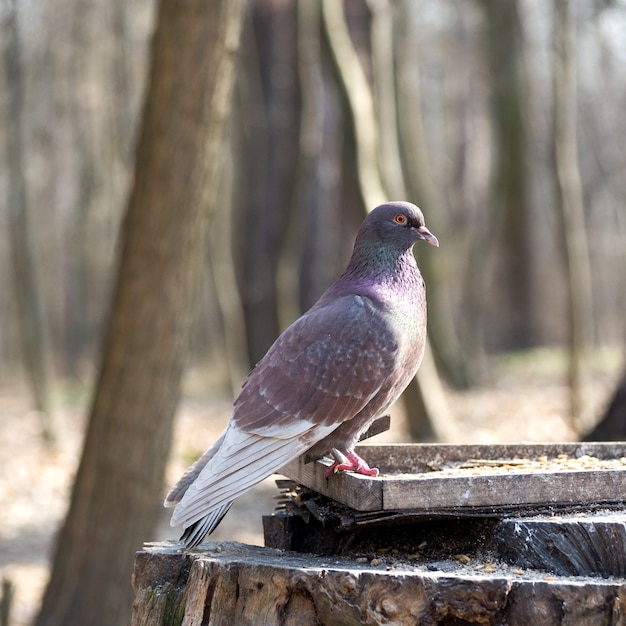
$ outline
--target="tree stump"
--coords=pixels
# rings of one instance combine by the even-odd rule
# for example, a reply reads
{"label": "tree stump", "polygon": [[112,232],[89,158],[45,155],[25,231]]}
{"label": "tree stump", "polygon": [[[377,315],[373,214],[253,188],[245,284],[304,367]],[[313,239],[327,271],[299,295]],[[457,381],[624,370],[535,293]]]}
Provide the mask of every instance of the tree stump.
{"label": "tree stump", "polygon": [[265,548],[231,543],[205,543],[198,550],[186,551],[177,542],[148,545],[137,554],[133,582],[136,595],[131,626],[252,625],[274,626],[427,625],[457,626],[463,624],[557,626],[626,624],[626,444],[589,444],[365,446],[359,449],[366,461],[382,470],[377,478],[348,473],[325,478],[326,461],[297,460],[282,469],[291,480],[278,481],[283,493],[279,512],[264,516]]}
{"label": "tree stump", "polygon": [[403,625],[472,624],[536,626],[626,624],[626,584],[622,579],[559,577],[536,571],[516,569],[496,564],[491,568],[462,555],[436,563],[405,562],[384,553],[370,559],[331,556],[324,557],[233,543],[204,543],[201,549],[185,552],[178,543],[149,544],[137,554],[133,579],[135,598],[131,626],[194,626],[219,624],[245,626],[351,626],[389,624]]}
{"label": "tree stump", "polygon": [[597,514],[576,515],[550,518],[504,519],[495,530],[494,537],[498,545],[498,552],[507,562],[520,566],[546,570],[558,575],[573,576],[585,576],[626,577],[626,513],[605,512]]}

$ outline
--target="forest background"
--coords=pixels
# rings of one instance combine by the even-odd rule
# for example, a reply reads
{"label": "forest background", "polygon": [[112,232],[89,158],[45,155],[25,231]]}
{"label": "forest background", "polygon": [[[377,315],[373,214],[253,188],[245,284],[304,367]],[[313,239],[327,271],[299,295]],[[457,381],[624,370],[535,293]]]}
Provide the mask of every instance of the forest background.
{"label": "forest background", "polygon": [[[511,372],[510,363],[525,364],[512,375],[529,387],[516,398],[559,380],[559,417],[565,426],[552,432],[504,431],[487,421],[478,430],[512,438],[581,437],[600,419],[620,379],[624,344],[626,293],[626,148],[626,4],[617,0],[475,2],[387,0],[310,1],[256,0],[243,5],[239,13],[202,16],[236,26],[235,71],[218,150],[194,162],[194,154],[179,149],[157,176],[195,183],[189,172],[200,166],[212,171],[210,194],[176,196],[163,210],[173,225],[193,197],[206,204],[207,230],[188,308],[193,318],[179,366],[191,388],[202,390],[202,419],[211,421],[211,410],[231,400],[246,374],[288,322],[312,304],[345,265],[356,229],[366,211],[387,199],[407,199],[420,205],[442,248],[416,251],[428,285],[430,348],[421,383],[405,401],[407,417],[404,437],[472,440],[478,431],[459,417],[463,402]],[[160,45],[176,58],[176,42],[153,37],[170,3],[145,0],[62,0],[46,3],[13,0],[2,5],[0,223],[0,408],[6,440],[3,473],[12,472],[13,449],[50,450],[62,456],[69,441],[71,462],[62,464],[68,490],[76,465],[86,418],[94,418],[101,358],[112,336],[105,332],[124,264],[122,240],[141,173],[136,156],[150,109],[146,104]],[[197,103],[204,64],[190,62],[172,97]],[[8,528],[4,545],[19,544],[32,529],[24,514]],[[5,495],[37,500],[29,485],[16,479]],[[158,290],[147,292],[151,309],[168,309]],[[208,438],[183,451],[188,461],[211,442]],[[175,379],[167,403],[175,414],[179,386]],[[211,31],[198,18],[193,28],[200,41]],[[222,409],[209,428],[217,432],[227,415]],[[205,127],[180,128],[202,140]],[[135,237],[150,236],[150,225],[139,225]]]}

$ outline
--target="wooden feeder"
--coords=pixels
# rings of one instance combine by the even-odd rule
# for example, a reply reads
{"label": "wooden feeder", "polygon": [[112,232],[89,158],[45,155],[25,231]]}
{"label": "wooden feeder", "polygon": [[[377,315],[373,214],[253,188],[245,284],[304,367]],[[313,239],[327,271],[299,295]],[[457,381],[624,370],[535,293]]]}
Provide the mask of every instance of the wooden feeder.
{"label": "wooden feeder", "polygon": [[571,443],[556,444],[360,446],[359,455],[382,472],[377,478],[347,473],[324,477],[329,461],[296,460],[283,469],[281,510],[263,517],[266,548],[209,542],[188,553],[175,543],[149,545],[137,554],[134,581],[136,595],[132,625],[197,624],[330,625],[393,624],[593,625],[626,624],[626,443]]}
{"label": "wooden feeder", "polygon": [[431,444],[359,446],[359,454],[369,465],[380,469],[380,476],[372,477],[348,472],[336,474],[327,480],[325,472],[332,462],[326,459],[309,464],[301,457],[287,465],[281,472],[296,482],[327,496],[358,511],[402,511],[415,516],[497,514],[528,511],[536,507],[563,509],[621,505],[626,501],[626,444],[604,443],[572,443],[565,444],[438,445]]}

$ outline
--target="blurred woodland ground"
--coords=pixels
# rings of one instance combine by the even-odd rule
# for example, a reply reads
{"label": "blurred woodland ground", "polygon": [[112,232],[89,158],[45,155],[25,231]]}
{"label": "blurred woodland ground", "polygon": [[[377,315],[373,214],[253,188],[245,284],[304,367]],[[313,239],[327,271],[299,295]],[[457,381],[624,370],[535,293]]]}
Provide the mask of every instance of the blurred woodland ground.
{"label": "blurred woodland ground", "polygon": [[[619,0],[477,0],[473,2],[390,0],[250,0],[243,8],[238,57],[223,142],[207,162],[189,160],[189,151],[173,145],[158,178],[196,185],[196,168],[212,169],[210,194],[196,196],[207,202],[208,228],[192,306],[195,319],[182,362],[203,376],[216,398],[232,398],[246,374],[283,328],[314,301],[344,267],[364,211],[387,199],[406,199],[422,206],[428,226],[442,242],[439,250],[416,250],[428,288],[430,344],[433,358],[421,399],[436,434],[466,441],[489,431],[489,422],[459,430],[460,396],[477,403],[482,389],[497,389],[504,358],[526,352],[528,399],[542,386],[571,391],[557,411],[564,426],[545,437],[580,438],[599,420],[619,381],[625,342],[626,274],[626,116],[626,3]],[[88,413],[99,402],[93,400],[121,255],[128,200],[142,194],[136,147],[149,110],[144,104],[155,54],[176,58],[176,42],[150,44],[157,25],[173,2],[146,0],[61,0],[45,3],[3,0],[1,6],[0,137],[0,394],[7,421],[32,408],[40,418],[39,427],[63,451],[63,411]],[[188,100],[192,120],[199,73],[182,72],[174,96]],[[167,207],[173,226],[190,200]],[[152,291],[149,308],[166,310],[166,298]],[[39,446],[37,429],[25,430],[29,446]],[[205,127],[180,130],[202,138]],[[542,354],[556,355],[544,369]],[[167,403],[176,406],[175,383]],[[407,433],[421,432],[408,419]]]}

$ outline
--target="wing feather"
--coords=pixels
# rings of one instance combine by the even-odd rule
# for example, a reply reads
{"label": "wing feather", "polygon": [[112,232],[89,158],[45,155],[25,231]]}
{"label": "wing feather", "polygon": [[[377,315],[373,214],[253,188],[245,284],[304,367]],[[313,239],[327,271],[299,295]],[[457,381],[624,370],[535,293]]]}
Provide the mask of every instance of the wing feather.
{"label": "wing feather", "polygon": [[235,404],[233,421],[241,430],[262,435],[273,433],[283,428],[290,430],[296,420],[337,426],[357,414],[377,392],[388,377],[393,375],[398,347],[394,334],[376,306],[369,299],[358,296],[348,296],[332,301],[332,305],[315,307],[289,327],[278,339],[251,373]]}
{"label": "wing feather", "polygon": [[206,535],[212,532],[229,509],[232,503],[230,503],[212,511],[212,512],[200,520],[189,525],[182,534],[181,538],[188,547],[192,548],[200,544]]}
{"label": "wing feather", "polygon": [[[256,483],[270,475],[323,439],[340,425],[358,414],[394,375],[398,347],[394,335],[377,306],[370,299],[352,295],[319,302],[281,335],[248,377],[235,404],[232,418],[219,446],[215,446],[198,461],[172,490],[165,501],[170,505],[179,500],[172,517],[172,525],[183,524],[187,530],[188,544],[202,540],[201,533],[213,530],[233,500]],[[189,484],[180,486],[185,476]]]}
{"label": "wing feather", "polygon": [[193,465],[188,468],[176,484],[171,488],[166,497],[164,503],[164,507],[168,508],[176,506],[180,501],[189,487],[197,478],[200,474],[202,470],[206,465],[214,456],[220,448],[224,439],[226,430],[210,449],[205,452]]}
{"label": "wing feather", "polygon": [[[247,443],[233,464],[225,463],[220,449],[202,470],[197,478],[187,490],[174,511],[171,522],[173,526],[181,524],[187,527],[216,510],[227,505],[249,488],[277,471],[292,459],[302,453],[311,445],[306,442],[298,440],[292,441],[249,434]],[[228,428],[222,448],[231,436],[238,439],[242,435],[234,427]],[[331,432],[332,428],[322,428],[322,436]]]}

